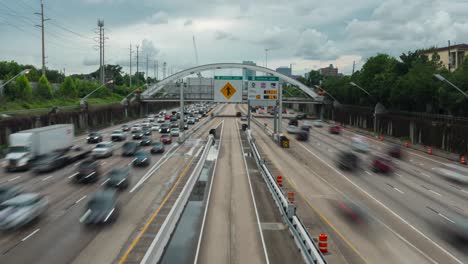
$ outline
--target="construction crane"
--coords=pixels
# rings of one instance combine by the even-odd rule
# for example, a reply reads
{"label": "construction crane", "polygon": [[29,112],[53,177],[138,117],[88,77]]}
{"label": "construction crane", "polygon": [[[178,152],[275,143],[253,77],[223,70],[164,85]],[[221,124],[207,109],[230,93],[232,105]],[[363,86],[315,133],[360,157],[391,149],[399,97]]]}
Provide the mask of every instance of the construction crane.
{"label": "construction crane", "polygon": [[[196,43],[195,36],[193,36],[193,43],[195,55],[196,65],[198,66],[199,64],[199,60],[197,48]],[[199,78],[202,78],[203,77],[200,72],[198,72],[196,73]]]}

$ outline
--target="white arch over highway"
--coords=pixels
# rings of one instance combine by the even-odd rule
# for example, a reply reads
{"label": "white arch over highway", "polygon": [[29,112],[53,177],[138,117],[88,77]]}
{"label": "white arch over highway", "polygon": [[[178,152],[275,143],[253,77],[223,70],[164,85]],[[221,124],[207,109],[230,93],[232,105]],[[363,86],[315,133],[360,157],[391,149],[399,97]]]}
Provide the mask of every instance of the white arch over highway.
{"label": "white arch over highway", "polygon": [[291,84],[299,87],[304,93],[308,95],[312,98],[318,101],[322,99],[323,97],[317,94],[310,88],[298,81],[290,77],[267,68],[259,66],[242,64],[240,63],[216,63],[214,64],[210,64],[193,67],[179,72],[168,77],[162,80],[158,83],[151,86],[145,91],[141,95],[143,99],[148,99],[160,90],[166,85],[171,82],[185,77],[191,75],[201,72],[209,70],[226,69],[246,69],[266,73],[270,75],[278,77],[284,81]]}

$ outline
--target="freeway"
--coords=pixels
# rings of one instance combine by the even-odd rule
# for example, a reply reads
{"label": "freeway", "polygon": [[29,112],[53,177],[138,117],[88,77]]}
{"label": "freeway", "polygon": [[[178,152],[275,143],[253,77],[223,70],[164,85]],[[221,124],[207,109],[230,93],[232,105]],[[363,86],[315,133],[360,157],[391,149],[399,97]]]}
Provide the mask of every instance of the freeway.
{"label": "freeway", "polygon": [[[351,248],[355,254],[354,260],[344,259],[336,263],[383,263],[468,263],[468,255],[446,235],[447,228],[461,216],[467,217],[466,204],[468,193],[463,185],[443,180],[434,173],[435,168],[444,164],[453,164],[453,162],[412,150],[406,151],[406,159],[395,160],[397,171],[392,175],[382,175],[374,172],[369,168],[372,155],[377,153],[384,154],[390,146],[388,143],[369,138],[371,154],[358,154],[362,162],[361,169],[354,173],[338,170],[336,164],[338,153],[350,149],[351,139],[356,134],[348,128],[340,135],[333,135],[327,132],[327,127],[311,129],[309,142],[300,142],[290,135],[291,149],[283,149],[271,144],[271,139],[263,133],[263,127],[252,125],[260,147],[265,155],[282,175],[288,180],[288,185],[297,192],[304,201],[303,206],[311,210],[298,209],[298,213],[306,218],[315,215],[322,219],[324,228],[328,228],[332,242],[338,245],[337,251]],[[364,227],[342,216],[340,206],[344,202],[351,202],[363,208],[370,219],[369,224]],[[272,128],[273,119],[257,118],[262,124],[267,123]],[[287,128],[286,119],[282,127]]]}

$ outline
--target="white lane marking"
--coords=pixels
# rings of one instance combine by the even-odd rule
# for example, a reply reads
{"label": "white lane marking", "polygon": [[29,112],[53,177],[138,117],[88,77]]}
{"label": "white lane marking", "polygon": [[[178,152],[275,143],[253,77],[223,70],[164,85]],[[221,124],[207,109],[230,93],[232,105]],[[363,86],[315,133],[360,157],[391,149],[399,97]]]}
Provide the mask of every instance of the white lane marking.
{"label": "white lane marking", "polygon": [[440,213],[438,213],[438,215],[447,220],[448,221],[449,221],[454,224],[455,222],[449,218],[444,215]]}
{"label": "white lane marking", "polygon": [[75,202],[75,204],[77,204],[87,197],[87,195],[84,195],[84,196],[80,198],[80,199]]}
{"label": "white lane marking", "polygon": [[402,194],[404,194],[404,192],[399,189],[395,187],[394,188],[394,189]]}
{"label": "white lane marking", "polygon": [[424,164],[423,163],[419,163],[420,166],[424,166]]}
{"label": "white lane marking", "polygon": [[332,150],[330,149],[327,150],[330,152],[332,152]]}
{"label": "white lane marking", "polygon": [[433,193],[439,196],[443,196],[441,194],[433,190],[428,190],[428,191]]}
{"label": "white lane marking", "polygon": [[107,164],[107,162],[105,161],[103,161],[102,164],[103,165]]}
{"label": "white lane marking", "polygon": [[431,170],[435,170],[437,168],[431,168]]}
{"label": "white lane marking", "polygon": [[51,174],[50,176],[46,176],[48,177],[42,179],[42,181],[45,181],[53,177]]}
{"label": "white lane marking", "polygon": [[463,189],[461,191],[465,193],[468,193],[468,191],[467,191]]}
{"label": "white lane marking", "polygon": [[106,179],[102,184],[101,182],[101,186],[102,186],[107,183],[110,179]]}
{"label": "white lane marking", "polygon": [[[464,263],[447,250],[434,241],[399,215],[373,196],[358,185],[352,181],[346,176],[334,167],[314,153],[310,150],[302,143],[298,142],[303,148],[329,167],[358,189],[385,209],[425,239],[458,263],[462,264]],[[398,233],[392,229],[388,225],[384,224],[386,223],[380,222],[393,233],[399,237],[404,241],[414,248],[433,262],[433,263],[437,263],[425,253],[403,237]]]}
{"label": "white lane marking", "polygon": [[8,180],[8,182],[11,182],[17,179],[21,178],[21,176],[17,176],[13,178]]}
{"label": "white lane marking", "polygon": [[192,156],[195,148],[195,146],[193,146],[186,154],[186,155],[191,156]]}
{"label": "white lane marking", "polygon": [[77,172],[73,174],[68,177],[70,179],[74,177],[80,173]]}
{"label": "white lane marking", "polygon": [[[251,196],[253,204],[257,222],[258,228],[260,235],[264,253],[266,264],[270,264],[267,250],[260,221],[257,207],[256,203],[250,175],[246,160],[245,155],[242,155],[245,168],[246,171],[249,184]],[[240,130],[237,122],[236,121],[237,131],[237,132],[239,139],[242,154],[246,154],[244,152],[243,145],[240,133]]]}
{"label": "white lane marking", "polygon": [[408,161],[413,162],[413,160],[411,159]]}
{"label": "white lane marking", "polygon": [[426,177],[431,178],[431,176],[425,173],[422,173],[420,174]]}
{"label": "white lane marking", "polygon": [[20,240],[23,242],[30,238],[31,237],[41,229],[37,229],[31,233],[27,236]]}
{"label": "white lane marking", "polygon": [[396,176],[403,177],[401,174],[397,173],[394,174],[398,175]]}
{"label": "white lane marking", "polygon": [[372,175],[369,171],[365,171],[368,175]]}

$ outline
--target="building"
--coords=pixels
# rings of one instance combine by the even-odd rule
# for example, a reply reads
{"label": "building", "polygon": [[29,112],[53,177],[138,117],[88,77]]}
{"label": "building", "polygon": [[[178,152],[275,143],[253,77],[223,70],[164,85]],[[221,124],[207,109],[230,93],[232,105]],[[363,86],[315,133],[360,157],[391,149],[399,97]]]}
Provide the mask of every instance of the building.
{"label": "building", "polygon": [[283,74],[287,76],[291,76],[292,75],[292,71],[290,67],[287,67],[283,66],[278,68],[277,67],[276,72]]}
{"label": "building", "polygon": [[338,76],[338,68],[334,68],[332,63],[327,67],[319,69],[319,73],[324,76]]}
{"label": "building", "polygon": [[452,71],[456,70],[460,64],[461,65],[468,55],[468,44],[459,44],[448,47],[444,47],[440,48],[430,49],[423,53],[425,55],[431,58],[434,53],[437,53],[440,58],[440,62],[448,69]]}

